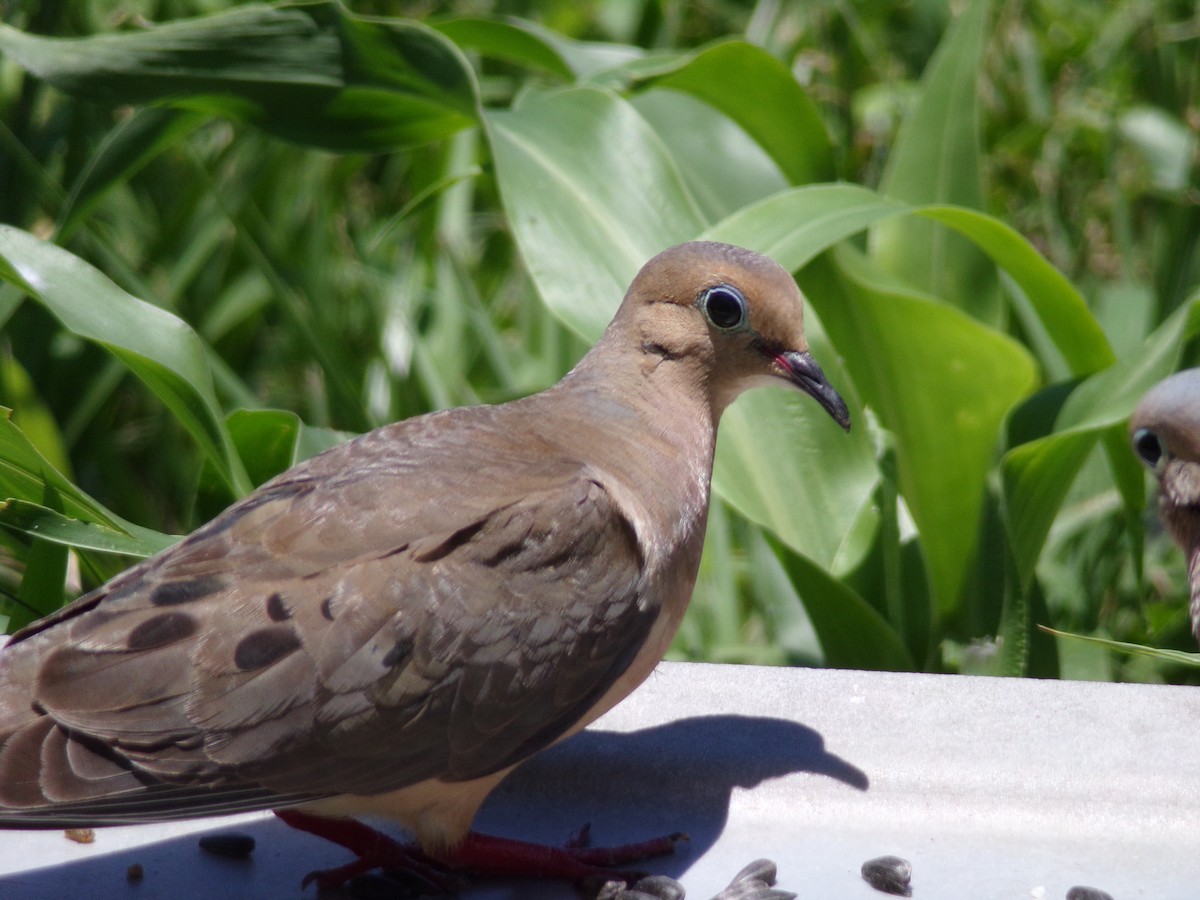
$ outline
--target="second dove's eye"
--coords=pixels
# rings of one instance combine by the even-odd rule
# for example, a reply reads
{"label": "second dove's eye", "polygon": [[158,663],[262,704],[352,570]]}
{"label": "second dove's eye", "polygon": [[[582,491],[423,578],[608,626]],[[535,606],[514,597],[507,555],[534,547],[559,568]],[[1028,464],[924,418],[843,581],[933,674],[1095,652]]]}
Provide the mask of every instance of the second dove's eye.
{"label": "second dove's eye", "polygon": [[716,328],[723,331],[736,331],[748,326],[748,309],[746,300],[740,291],[728,285],[719,285],[706,290],[700,297],[700,306],[709,322]]}
{"label": "second dove's eye", "polygon": [[1142,461],[1151,469],[1156,468],[1164,452],[1161,440],[1156,434],[1148,429],[1139,429],[1133,436],[1133,444],[1135,451]]}

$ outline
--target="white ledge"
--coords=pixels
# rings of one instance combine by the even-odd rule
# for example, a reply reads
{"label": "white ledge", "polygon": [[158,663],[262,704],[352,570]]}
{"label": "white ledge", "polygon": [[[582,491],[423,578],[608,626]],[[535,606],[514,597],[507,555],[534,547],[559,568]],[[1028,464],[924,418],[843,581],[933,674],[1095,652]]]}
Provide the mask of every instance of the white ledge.
{"label": "white ledge", "polygon": [[[620,843],[683,830],[693,839],[675,855],[638,867],[680,878],[693,900],[710,898],[747,862],[765,855],[779,865],[779,886],[807,897],[883,899],[859,877],[863,860],[890,853],[913,864],[913,896],[922,900],[977,900],[1036,897],[1060,900],[1074,884],[1096,886],[1119,900],[1194,900],[1200,892],[1200,693],[1193,688],[666,663],[633,696],[583,734],[536,757],[496,790],[476,822],[482,831],[556,843],[589,821],[594,844]],[[0,895],[72,900],[82,896],[144,900],[196,896],[260,899],[298,896],[303,873],[348,862],[346,852],[258,814],[228,819],[98,830],[93,845],[72,844],[59,832],[0,832]],[[462,897],[477,900],[574,898],[569,886],[482,880]],[[259,844],[249,860],[226,860],[198,850],[195,832],[213,830],[250,832]],[[141,883],[128,883],[125,870],[135,862],[145,869]]]}

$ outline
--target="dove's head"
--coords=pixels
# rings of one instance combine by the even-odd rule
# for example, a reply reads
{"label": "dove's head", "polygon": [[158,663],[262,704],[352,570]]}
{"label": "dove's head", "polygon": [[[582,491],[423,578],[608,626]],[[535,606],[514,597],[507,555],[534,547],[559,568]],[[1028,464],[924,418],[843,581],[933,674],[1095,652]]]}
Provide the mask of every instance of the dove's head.
{"label": "dove's head", "polygon": [[762,384],[789,384],[811,395],[841,427],[850,429],[847,406],[809,353],[803,322],[803,298],[791,275],[771,259],[740,247],[714,242],[692,242],[668,248],[645,264],[631,285],[614,324],[632,328],[650,367],[672,362],[702,381],[718,414],[744,390]]}
{"label": "dove's head", "polygon": [[1185,514],[1197,521],[1191,526],[1193,536],[1200,541],[1200,369],[1191,369],[1176,374],[1164,380],[1148,391],[1139,403],[1130,420],[1130,433],[1135,453],[1156,475],[1161,486],[1163,511],[1168,517],[1168,525],[1182,543],[1178,524],[1169,520],[1179,514]]}

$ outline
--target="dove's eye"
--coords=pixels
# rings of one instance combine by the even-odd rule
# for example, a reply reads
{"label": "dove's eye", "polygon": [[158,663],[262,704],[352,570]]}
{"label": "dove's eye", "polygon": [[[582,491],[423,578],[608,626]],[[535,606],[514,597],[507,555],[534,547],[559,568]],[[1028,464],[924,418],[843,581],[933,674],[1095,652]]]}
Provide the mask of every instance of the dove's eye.
{"label": "dove's eye", "polygon": [[730,332],[742,330],[748,326],[749,320],[747,301],[740,291],[730,285],[717,285],[706,290],[699,299],[699,306],[712,326],[722,331]]}
{"label": "dove's eye", "polygon": [[1133,442],[1134,450],[1143,462],[1151,469],[1155,469],[1165,452],[1160,438],[1152,431],[1148,429],[1138,429],[1133,436]]}

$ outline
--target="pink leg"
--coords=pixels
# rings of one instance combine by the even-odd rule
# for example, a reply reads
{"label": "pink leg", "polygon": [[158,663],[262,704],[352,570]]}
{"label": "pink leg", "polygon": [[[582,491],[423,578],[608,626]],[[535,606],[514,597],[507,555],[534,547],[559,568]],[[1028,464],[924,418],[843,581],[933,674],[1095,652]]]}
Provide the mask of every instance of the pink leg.
{"label": "pink leg", "polygon": [[688,837],[679,833],[639,843],[606,848],[595,848],[572,846],[561,848],[470,832],[459,846],[436,855],[437,859],[449,867],[485,875],[514,875],[571,880],[586,878],[622,876],[627,873],[613,872],[603,867],[626,864],[673,853],[676,844]]}
{"label": "pink leg", "polygon": [[398,869],[412,872],[447,890],[459,889],[461,885],[442,868],[489,876],[520,876],[570,880],[591,879],[634,879],[636,875],[606,868],[673,853],[676,844],[688,838],[680,833],[643,842],[608,848],[586,848],[586,830],[577,831],[565,847],[555,847],[470,832],[458,847],[430,855],[414,845],[403,844],[353,819],[326,818],[292,810],[281,810],[275,814],[288,825],[334,842],[354,853],[359,859],[336,869],[311,873],[304,880],[305,885],[315,882],[322,888],[334,887],[373,868]]}
{"label": "pink leg", "polygon": [[415,874],[450,893],[462,888],[461,882],[440,868],[414,845],[404,845],[379,831],[351,818],[329,818],[291,810],[276,810],[276,816],[290,826],[338,844],[356,855],[358,859],[338,868],[308,873],[303,880],[302,887],[314,883],[322,890],[340,886],[356,876],[377,868],[406,870]]}

